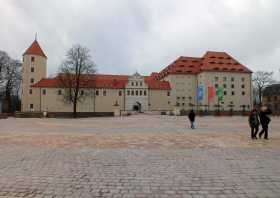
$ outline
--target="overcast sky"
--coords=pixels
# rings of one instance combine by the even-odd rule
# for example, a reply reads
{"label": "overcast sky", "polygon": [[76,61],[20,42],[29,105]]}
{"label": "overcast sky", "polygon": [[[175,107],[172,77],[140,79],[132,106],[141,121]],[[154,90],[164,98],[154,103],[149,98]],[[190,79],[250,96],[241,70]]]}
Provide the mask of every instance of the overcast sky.
{"label": "overcast sky", "polygon": [[[131,74],[136,71],[146,75],[154,71],[159,71],[180,56],[190,56],[201,57],[207,50],[218,51],[225,51],[254,71],[259,70],[269,70],[277,72],[280,67],[280,0],[274,0],[71,0],[25,0],[0,0],[0,50],[5,50],[15,58],[21,58],[22,54],[33,41],[37,31],[38,35],[38,40],[48,57],[48,74],[55,74],[67,50],[74,44],[80,43],[90,49],[93,59],[97,63],[99,73],[124,74]],[[280,73],[274,76],[280,78]]]}

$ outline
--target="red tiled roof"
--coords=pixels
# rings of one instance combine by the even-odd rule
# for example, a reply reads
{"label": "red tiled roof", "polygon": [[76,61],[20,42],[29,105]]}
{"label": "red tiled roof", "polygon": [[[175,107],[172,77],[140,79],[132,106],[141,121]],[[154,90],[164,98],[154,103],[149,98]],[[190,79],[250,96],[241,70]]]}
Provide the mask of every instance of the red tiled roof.
{"label": "red tiled roof", "polygon": [[170,85],[168,81],[163,81],[155,80],[154,77],[150,76],[146,76],[144,79],[145,83],[148,84],[149,89],[160,90],[169,90],[171,89]]}
{"label": "red tiled roof", "polygon": [[[84,75],[80,78],[82,78],[80,87],[83,88],[100,88],[117,89],[121,89],[125,88],[125,87],[128,82],[128,80],[129,76],[125,75],[107,75],[98,74],[94,75]],[[42,79],[40,81],[33,85],[33,87],[51,88],[55,88],[62,87],[61,81],[60,78],[66,78],[66,75],[62,74],[59,74],[58,76],[54,78]],[[144,77],[144,79],[150,89],[170,89],[170,87],[169,82],[163,81],[158,81],[151,77]]]}
{"label": "red tiled roof", "polygon": [[157,79],[162,79],[168,75],[173,74],[197,74],[204,71],[210,71],[231,72],[248,73],[252,73],[252,71],[248,69],[248,68],[241,64],[225,52],[214,52],[208,51],[202,58],[188,57],[180,57],[172,63],[169,65],[156,75],[153,76]]}
{"label": "red tiled roof", "polygon": [[23,55],[36,55],[41,56],[47,58],[47,56],[45,54],[37,41],[36,39],[31,45],[24,53]]}
{"label": "red tiled roof", "polygon": [[214,52],[208,51],[203,57],[201,68],[202,71],[217,71],[226,72],[224,71],[233,72],[248,73],[252,73],[252,71],[248,69],[248,68],[241,64],[225,52]]}

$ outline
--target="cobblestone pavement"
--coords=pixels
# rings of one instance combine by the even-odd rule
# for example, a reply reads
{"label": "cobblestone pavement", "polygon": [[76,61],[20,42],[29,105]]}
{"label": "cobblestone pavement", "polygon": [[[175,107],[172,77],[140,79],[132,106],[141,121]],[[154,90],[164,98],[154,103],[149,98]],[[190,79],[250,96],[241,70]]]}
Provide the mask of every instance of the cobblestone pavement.
{"label": "cobblestone pavement", "polygon": [[270,140],[250,140],[247,123],[247,118],[237,117],[226,118],[208,117],[198,118],[198,130],[192,130],[187,127],[186,117],[150,116],[139,116],[122,118],[97,118],[73,120],[69,119],[20,119],[10,118],[6,120],[0,120],[0,198],[7,197],[124,197],[158,197],[175,198],[202,197],[206,198],[227,197],[280,197],[280,118],[274,118],[270,130]]}

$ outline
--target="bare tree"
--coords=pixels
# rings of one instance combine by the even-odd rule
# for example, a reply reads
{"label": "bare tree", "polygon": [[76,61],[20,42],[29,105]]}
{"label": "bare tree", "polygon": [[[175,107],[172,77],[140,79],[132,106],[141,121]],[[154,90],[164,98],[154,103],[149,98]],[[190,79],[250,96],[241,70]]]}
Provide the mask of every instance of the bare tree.
{"label": "bare tree", "polygon": [[4,80],[4,76],[5,70],[6,68],[9,63],[10,58],[8,54],[4,51],[0,51],[0,86],[1,86]]}
{"label": "bare tree", "polygon": [[1,89],[2,87],[4,93],[4,97],[7,109],[5,110],[8,112],[12,112],[12,110],[16,108],[14,107],[13,106],[13,100],[16,96],[18,100],[18,98],[21,80],[21,65],[20,61],[10,58],[8,54],[6,52],[0,51],[0,81]]}
{"label": "bare tree", "polygon": [[92,79],[93,75],[96,71],[95,69],[95,65],[91,58],[89,49],[85,48],[80,45],[75,45],[67,52],[65,60],[62,63],[59,69],[59,79],[60,85],[64,90],[63,92],[64,100],[69,103],[73,104],[73,117],[77,117],[77,106],[78,102],[82,101],[88,94],[80,88],[87,88],[88,84],[92,84],[94,83]]}
{"label": "bare tree", "polygon": [[273,80],[273,72],[261,71],[257,71],[253,76],[253,81],[254,87],[258,96],[259,100],[259,103],[261,106],[262,102],[262,96],[264,88],[270,84],[276,81]]}

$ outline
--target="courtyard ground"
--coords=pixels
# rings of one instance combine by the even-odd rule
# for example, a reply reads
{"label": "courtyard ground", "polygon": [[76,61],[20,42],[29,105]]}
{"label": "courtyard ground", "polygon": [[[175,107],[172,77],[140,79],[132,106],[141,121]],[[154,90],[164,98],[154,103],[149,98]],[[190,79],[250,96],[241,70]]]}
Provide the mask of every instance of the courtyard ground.
{"label": "courtyard ground", "polygon": [[189,124],[186,117],[177,117],[149,115],[137,115],[129,117],[115,118],[59,119],[22,119],[12,118],[0,120],[0,198],[7,197],[131,197],[164,197],[168,198],[209,197],[261,197],[280,197],[280,118],[273,118],[269,133],[270,140],[251,140],[247,121],[247,117],[198,117],[196,130],[189,129]]}

